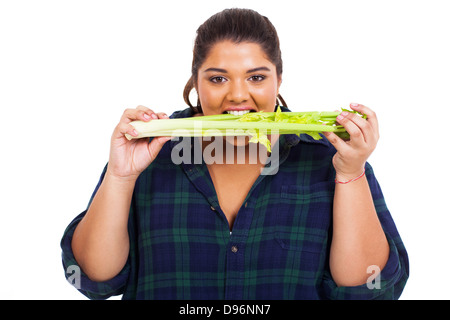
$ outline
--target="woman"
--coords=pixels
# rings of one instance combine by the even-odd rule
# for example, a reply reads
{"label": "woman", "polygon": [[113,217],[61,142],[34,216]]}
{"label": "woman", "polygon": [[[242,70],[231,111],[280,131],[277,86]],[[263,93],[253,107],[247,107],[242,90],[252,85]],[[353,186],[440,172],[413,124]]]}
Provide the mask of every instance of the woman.
{"label": "woman", "polygon": [[[351,108],[368,116],[367,120],[345,111],[337,119],[350,134],[350,141],[344,141],[332,133],[324,133],[326,139],[316,141],[307,136],[284,135],[272,138],[279,150],[279,167],[276,174],[262,176],[261,172],[267,165],[265,158],[250,162],[251,153],[247,152],[245,164],[227,163],[184,163],[176,166],[170,158],[178,142],[167,137],[127,140],[124,134],[139,135],[129,123],[134,120],[150,121],[168,117],[163,113],[156,113],[143,106],[126,110],[112,135],[109,160],[86,211],[79,215],[67,228],[62,240],[64,267],[78,265],[82,271],[79,290],[90,298],[103,298],[122,293],[124,299],[364,299],[395,299],[399,297],[408,277],[409,268],[407,255],[367,159],[376,146],[378,138],[378,125],[375,113],[364,105],[350,104]],[[184,97],[190,108],[173,114],[172,118],[227,113],[242,113],[256,111],[274,111],[279,100],[284,102],[279,94],[282,77],[282,63],[277,32],[268,19],[251,10],[231,9],[216,14],[199,27],[193,53],[192,75],[185,88]],[[219,140],[249,151],[248,140],[231,139]],[[198,94],[198,105],[194,108],[189,101],[189,93],[194,87]],[[203,141],[202,147],[206,148],[208,141]]]}

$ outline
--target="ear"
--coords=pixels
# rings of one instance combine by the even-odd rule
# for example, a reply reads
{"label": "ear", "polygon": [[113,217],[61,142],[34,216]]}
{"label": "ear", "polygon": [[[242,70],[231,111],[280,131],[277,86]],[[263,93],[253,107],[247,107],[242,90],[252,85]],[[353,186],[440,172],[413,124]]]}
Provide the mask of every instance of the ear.
{"label": "ear", "polygon": [[279,94],[279,90],[282,82],[282,75],[280,75],[279,77],[278,75],[277,90],[277,95]]}
{"label": "ear", "polygon": [[192,75],[190,79],[192,86],[196,91],[197,93],[198,91],[198,75],[197,78],[196,80],[194,80],[194,76]]}

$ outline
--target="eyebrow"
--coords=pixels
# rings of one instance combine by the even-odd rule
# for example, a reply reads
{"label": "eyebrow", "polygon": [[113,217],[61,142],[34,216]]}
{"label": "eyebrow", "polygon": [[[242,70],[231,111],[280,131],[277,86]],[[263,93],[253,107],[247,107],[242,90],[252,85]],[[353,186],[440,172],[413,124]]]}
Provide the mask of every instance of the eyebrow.
{"label": "eyebrow", "polygon": [[[259,71],[266,71],[270,72],[271,70],[269,68],[265,67],[257,67],[259,68],[254,68],[249,70],[246,72],[247,74]],[[227,71],[226,69],[216,68],[209,68],[204,71],[205,72],[212,72],[227,73]]]}
{"label": "eyebrow", "polygon": [[265,67],[259,67],[257,68],[251,69],[246,72],[249,73],[253,73],[259,71],[265,71],[270,72],[271,70],[269,68]]}

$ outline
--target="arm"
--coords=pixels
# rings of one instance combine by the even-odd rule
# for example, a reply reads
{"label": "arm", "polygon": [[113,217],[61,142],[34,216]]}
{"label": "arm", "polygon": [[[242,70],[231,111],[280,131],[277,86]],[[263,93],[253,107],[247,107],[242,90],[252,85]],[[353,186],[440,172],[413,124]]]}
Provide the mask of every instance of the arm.
{"label": "arm", "polygon": [[[382,269],[388,260],[389,252],[389,245],[376,213],[375,208],[367,179],[363,177],[347,184],[336,184],[333,211],[333,234],[330,255],[330,268],[333,279],[338,286],[354,286],[366,283],[369,276],[367,272],[368,267],[374,265]],[[375,113],[365,106],[359,105],[351,105],[352,109],[359,111],[368,115],[368,120],[363,119],[353,113],[344,113],[337,119],[348,131],[351,137],[349,141],[344,141],[332,133],[325,134],[328,139],[335,147],[337,152],[333,158],[333,164],[336,170],[336,180],[341,181],[347,181],[360,175],[363,171],[366,160],[375,148],[378,138],[378,125]]]}
{"label": "arm", "polygon": [[380,271],[384,267],[388,259],[389,251],[389,246],[385,235],[377,216],[367,180],[364,175],[362,178],[348,184],[337,184],[334,197],[333,218],[333,234],[330,255],[330,269],[334,280],[338,286],[354,286],[366,283],[369,276],[367,272],[367,268],[373,265],[377,266]]}
{"label": "arm", "polygon": [[72,243],[72,249],[75,257],[80,266],[90,279],[96,281],[106,281],[118,274],[125,264],[128,256],[129,248],[129,243],[127,226],[129,210],[134,186],[134,181],[123,181],[112,175],[107,171],[101,185],[93,199],[91,204],[85,216],[80,222],[74,232]]}
{"label": "arm", "polygon": [[164,137],[155,138],[148,144],[148,139],[130,140],[126,139],[125,132],[136,137],[137,134],[129,123],[137,119],[147,121],[153,118],[167,118],[165,114],[156,115],[149,109],[141,106],[136,109],[127,109],[124,113],[120,122],[115,129],[111,139],[110,155],[107,169],[104,179],[91,203],[86,214],[75,229],[72,241],[72,250],[75,258],[82,269],[91,280],[98,281],[105,281],[112,278],[119,273],[125,264],[129,253],[128,218],[130,205],[135,183],[139,175],[153,160],[159,152],[164,144],[170,138]]}

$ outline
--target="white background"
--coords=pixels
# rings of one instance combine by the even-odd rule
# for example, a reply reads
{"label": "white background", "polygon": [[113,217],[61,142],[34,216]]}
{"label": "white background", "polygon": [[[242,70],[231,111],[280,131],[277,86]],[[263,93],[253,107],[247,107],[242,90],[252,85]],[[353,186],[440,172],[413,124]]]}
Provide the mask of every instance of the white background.
{"label": "white background", "polygon": [[261,1],[84,1],[8,1],[0,0],[0,71],[1,141],[0,299],[85,299],[65,280],[60,258],[59,241],[67,224],[85,208],[108,157],[110,136],[124,109],[142,104],[155,110],[169,113],[186,107],[182,98],[183,88],[190,75],[193,43],[197,27],[211,15],[227,7],[245,7],[254,9],[269,17],[278,30],[283,54],[284,70],[281,93],[293,111],[332,111],[353,102],[363,103],[376,111],[380,122],[381,140],[370,160],[383,190],[389,208],[409,253],[411,274],[401,299],[450,299],[448,271],[450,267],[449,234],[449,173],[447,169],[449,91],[450,85],[449,9],[447,1],[399,1]]}

